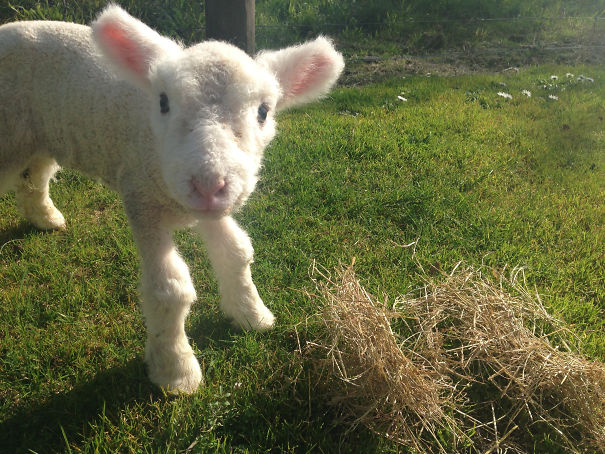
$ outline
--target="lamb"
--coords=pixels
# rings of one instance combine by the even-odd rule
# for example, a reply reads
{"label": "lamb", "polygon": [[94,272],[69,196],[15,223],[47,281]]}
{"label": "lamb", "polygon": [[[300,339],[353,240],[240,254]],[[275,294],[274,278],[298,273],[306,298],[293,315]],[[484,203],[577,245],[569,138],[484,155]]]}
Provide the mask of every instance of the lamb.
{"label": "lamb", "polygon": [[74,168],[114,188],[121,196],[140,258],[141,278],[141,307],[147,330],[145,357],[150,381],[173,393],[193,393],[202,381],[202,372],[186,336],[184,322],[197,295],[187,268],[172,239],[172,230],[189,226],[203,238],[218,281],[223,313],[242,329],[267,330],[274,324],[274,316],[262,301],[250,273],[253,251],[249,236],[229,215],[243,206],[257,182],[263,151],[276,134],[275,113],[320,98],[332,88],[344,67],[343,58],[325,37],[277,51],[264,51],[253,58],[225,42],[208,41],[189,47],[162,36],[114,4],[106,7],[90,27],[62,22],[18,22],[0,26],[0,194],[13,189],[22,214],[39,229],[65,229],[65,220],[49,197],[49,182],[60,166]]}

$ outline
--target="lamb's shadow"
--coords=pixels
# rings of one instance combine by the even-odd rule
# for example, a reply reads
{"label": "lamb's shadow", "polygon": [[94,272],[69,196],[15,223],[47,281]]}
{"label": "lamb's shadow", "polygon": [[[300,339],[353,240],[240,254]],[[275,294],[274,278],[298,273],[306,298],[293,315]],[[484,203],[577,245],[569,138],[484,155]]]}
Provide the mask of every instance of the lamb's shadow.
{"label": "lamb's shadow", "polygon": [[43,234],[44,232],[38,229],[30,223],[24,220],[19,223],[19,225],[15,228],[10,228],[0,229],[0,247],[7,248],[10,244],[14,248],[19,248],[18,241],[26,237],[36,234]]}
{"label": "lamb's shadow", "polygon": [[[101,419],[106,418],[117,423],[124,408],[132,404],[139,404],[165,398],[164,393],[149,381],[142,357],[136,357],[123,365],[99,372],[87,381],[77,384],[69,391],[53,395],[40,402],[33,403],[30,399],[23,399],[23,404],[11,410],[0,419],[0,453],[57,452],[66,449],[66,441],[78,443],[90,424],[102,423]],[[190,328],[188,334],[195,343],[198,349],[202,351],[209,346],[220,348],[239,332],[218,314],[198,317]],[[38,229],[24,219],[17,226],[0,229],[0,246],[5,254],[15,257],[21,254],[21,240],[34,235],[44,235],[48,233]]]}
{"label": "lamb's shadow", "polygon": [[[90,381],[78,384],[70,391],[55,395],[38,404],[26,404],[17,409],[0,424],[0,453],[56,452],[66,449],[66,441],[78,443],[90,424],[102,423],[101,419],[106,418],[117,423],[124,408],[132,404],[140,404],[166,398],[164,393],[149,381],[142,357],[137,357],[123,365],[97,373]],[[193,338],[200,349],[212,344],[216,345],[231,337],[234,331],[227,322],[216,323],[212,318],[199,319],[192,328]]]}
{"label": "lamb's shadow", "polygon": [[19,409],[0,424],[0,452],[56,452],[66,447],[65,439],[72,441],[76,440],[85,428],[102,414],[111,419],[118,416],[120,411],[127,403],[139,400],[149,399],[150,395],[156,394],[161,396],[161,391],[154,388],[147,379],[143,362],[141,357],[130,361],[124,365],[98,373],[92,380],[75,386],[71,391],[55,395],[38,405],[29,406]]}
{"label": "lamb's shadow", "polygon": [[202,351],[210,346],[224,345],[228,345],[235,335],[242,334],[241,330],[237,329],[227,320],[223,317],[219,315],[214,317],[205,317],[197,319],[191,327],[187,331],[187,335],[195,344],[198,349]]}

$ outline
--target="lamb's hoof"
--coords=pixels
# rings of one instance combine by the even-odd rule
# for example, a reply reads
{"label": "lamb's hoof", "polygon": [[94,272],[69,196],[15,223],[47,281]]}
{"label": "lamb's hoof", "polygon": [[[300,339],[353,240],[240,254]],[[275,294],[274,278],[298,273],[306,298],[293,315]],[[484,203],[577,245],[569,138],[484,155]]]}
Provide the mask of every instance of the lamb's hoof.
{"label": "lamb's hoof", "polygon": [[238,311],[237,313],[232,312],[225,314],[232,319],[233,325],[245,331],[251,330],[260,331],[266,331],[272,328],[275,322],[275,317],[269,309],[261,302],[260,305],[251,310],[252,309]]}
{"label": "lamb's hoof", "polygon": [[158,386],[170,394],[190,394],[194,393],[202,382],[203,377],[199,363],[193,354],[193,352],[175,357],[168,358],[164,357],[164,361],[159,361],[162,354],[156,355],[148,349],[146,353],[146,361],[148,368],[148,374],[151,382]]}
{"label": "lamb's hoof", "polygon": [[32,215],[28,216],[29,220],[39,229],[44,230],[65,230],[66,227],[66,223],[62,213],[55,209],[52,213],[45,215]]}

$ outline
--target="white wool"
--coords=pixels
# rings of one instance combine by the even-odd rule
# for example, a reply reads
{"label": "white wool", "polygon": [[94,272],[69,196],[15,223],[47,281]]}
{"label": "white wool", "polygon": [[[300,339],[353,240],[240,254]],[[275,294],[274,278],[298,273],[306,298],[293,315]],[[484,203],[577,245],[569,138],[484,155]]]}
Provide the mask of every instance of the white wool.
{"label": "white wool", "polygon": [[23,214],[41,229],[65,228],[65,221],[48,196],[48,184],[59,165],[74,168],[106,183],[121,194],[141,259],[142,283],[142,309],[149,332],[145,355],[151,381],[174,392],[193,392],[201,381],[201,370],[185,335],[184,321],[196,297],[187,266],[176,249],[171,236],[174,229],[190,224],[204,238],[220,286],[223,312],[244,329],[269,329],[275,318],[262,302],[249,272],[254,253],[249,237],[228,214],[242,206],[254,188],[261,164],[263,151],[275,134],[275,111],[311,101],[326,94],[342,72],[344,61],[328,39],[323,38],[276,52],[263,52],[254,59],[235,47],[222,42],[206,42],[187,48],[153,31],[116,5],[109,5],[90,27],[60,22],[21,22],[0,26],[0,184],[0,193],[14,189]]}

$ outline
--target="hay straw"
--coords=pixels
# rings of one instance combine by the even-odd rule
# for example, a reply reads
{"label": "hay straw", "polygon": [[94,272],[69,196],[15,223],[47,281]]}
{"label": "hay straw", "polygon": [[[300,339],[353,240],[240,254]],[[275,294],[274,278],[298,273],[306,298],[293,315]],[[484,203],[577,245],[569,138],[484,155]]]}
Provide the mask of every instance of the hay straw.
{"label": "hay straw", "polygon": [[327,274],[315,267],[313,274],[322,276],[322,280],[317,282],[317,289],[327,301],[321,318],[325,324],[326,338],[310,345],[315,348],[320,347],[326,351],[327,364],[336,374],[344,385],[340,392],[332,390],[332,403],[340,408],[343,418],[353,428],[362,423],[372,430],[401,444],[426,452],[431,444],[435,444],[441,452],[447,452],[436,432],[445,430],[454,435],[456,440],[463,435],[448,411],[454,407],[455,393],[448,377],[436,372],[425,359],[408,349],[402,349],[391,327],[392,319],[399,316],[367,293],[356,279],[352,267],[338,268],[336,280],[332,280]]}
{"label": "hay straw", "polygon": [[[498,279],[496,284],[478,269],[458,269],[439,283],[429,282],[420,295],[397,298],[393,309],[368,294],[355,277],[353,266],[337,268],[334,279],[314,266],[318,290],[326,302],[322,315],[325,325],[325,338],[309,344],[324,351],[328,360],[323,363],[336,373],[340,385],[332,399],[353,429],[360,423],[397,442],[423,452],[457,452],[461,445],[467,452],[524,452],[521,426],[543,423],[553,429],[569,452],[579,452],[582,447],[605,453],[605,364],[583,358],[567,344],[573,335],[563,322],[548,314],[538,297],[531,295],[521,283],[522,270],[514,270],[509,279],[490,270]],[[486,393],[471,393],[478,386],[490,386],[489,401],[477,401],[477,396]],[[450,438],[444,443],[444,432]],[[474,433],[470,440],[465,433]]]}
{"label": "hay straw", "polygon": [[492,271],[499,283],[495,285],[479,271],[470,268],[453,273],[443,283],[429,285],[421,298],[400,298],[395,305],[398,309],[414,315],[419,322],[416,327],[421,337],[428,339],[438,334],[447,347],[441,351],[453,370],[478,382],[489,383],[497,388],[500,394],[500,406],[507,410],[497,418],[501,421],[502,433],[510,430],[519,419],[527,419],[533,423],[542,422],[551,427],[572,452],[581,446],[605,451],[605,367],[603,363],[588,360],[572,350],[565,340],[574,338],[573,334],[563,322],[547,312],[537,295],[533,296],[519,280],[523,275],[522,270],[513,270],[509,278]]}

